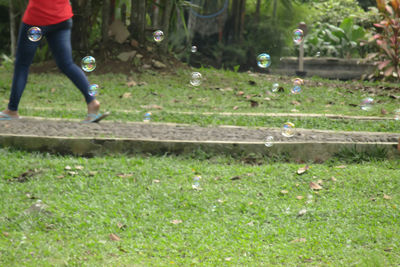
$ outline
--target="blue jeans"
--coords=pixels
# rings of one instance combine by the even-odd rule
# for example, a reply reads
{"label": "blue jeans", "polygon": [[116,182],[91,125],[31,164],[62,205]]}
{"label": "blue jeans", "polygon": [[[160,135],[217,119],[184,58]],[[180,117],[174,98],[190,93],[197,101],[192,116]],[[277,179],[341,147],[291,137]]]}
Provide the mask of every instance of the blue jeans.
{"label": "blue jeans", "polygon": [[[86,103],[89,103],[95,99],[94,97],[89,95],[89,90],[90,84],[84,73],[73,61],[72,55],[71,38],[72,18],[63,22],[54,25],[46,26],[39,26],[42,32],[42,36],[46,37],[53,56],[59,68],[75,85],[82,93],[84,95]],[[19,33],[14,73],[8,110],[17,111],[20,100],[26,85],[29,72],[29,68],[33,60],[36,50],[39,45],[40,41],[35,42],[29,41],[27,31],[33,26],[22,23]]]}

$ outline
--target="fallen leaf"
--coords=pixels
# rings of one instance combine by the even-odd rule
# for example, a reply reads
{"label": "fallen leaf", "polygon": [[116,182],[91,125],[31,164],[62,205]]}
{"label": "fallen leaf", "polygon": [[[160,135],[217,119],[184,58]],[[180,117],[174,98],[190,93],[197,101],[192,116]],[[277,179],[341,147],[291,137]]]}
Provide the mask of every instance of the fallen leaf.
{"label": "fallen leaf", "polygon": [[383,108],[381,110],[381,114],[384,115],[388,114],[388,111]]}
{"label": "fallen leaf", "polygon": [[169,222],[176,225],[179,224],[183,222],[182,220],[173,220],[171,221]]}
{"label": "fallen leaf", "polygon": [[282,194],[288,194],[288,190],[283,190],[279,192]]}
{"label": "fallen leaf", "polygon": [[18,176],[13,178],[13,180],[22,183],[27,182],[29,179],[30,178],[40,173],[41,172],[36,169],[31,169],[27,171]]}
{"label": "fallen leaf", "polygon": [[291,241],[291,243],[302,243],[306,242],[306,238],[298,238],[296,239]]}
{"label": "fallen leaf", "polygon": [[137,86],[137,83],[133,80],[128,81],[126,84],[129,88],[130,87]]}
{"label": "fallen leaf", "polygon": [[68,172],[67,173],[67,174],[73,176],[78,174],[78,173],[74,171],[70,171]]}
{"label": "fallen leaf", "polygon": [[267,97],[265,97],[264,100],[269,101],[271,101],[271,98]]}
{"label": "fallen leaf", "polygon": [[110,234],[109,236],[110,240],[115,241],[120,241],[120,237],[115,234]]}
{"label": "fallen leaf", "polygon": [[234,105],[233,110],[236,110],[240,107],[236,106],[235,106]]}
{"label": "fallen leaf", "polygon": [[290,103],[293,105],[300,105],[302,104],[298,101],[294,100]]}
{"label": "fallen leaf", "polygon": [[300,175],[304,174],[309,168],[309,166],[307,165],[304,167],[300,168],[297,170],[297,174]]}
{"label": "fallen leaf", "polygon": [[337,180],[333,175],[331,178],[331,181],[336,182]]}
{"label": "fallen leaf", "polygon": [[307,211],[306,209],[303,209],[299,211],[297,215],[299,217],[304,215],[308,212]]}
{"label": "fallen leaf", "polygon": [[82,166],[78,165],[74,167],[76,170],[82,170],[85,168]]}
{"label": "fallen leaf", "polygon": [[226,259],[225,257],[225,261],[231,261],[233,259],[231,257],[227,257]]}
{"label": "fallen leaf", "polygon": [[317,182],[317,184],[321,185],[322,187],[323,182],[320,178]]}
{"label": "fallen leaf", "polygon": [[[147,82],[141,81],[143,82],[139,82],[138,85],[139,86],[144,86],[148,84]],[[157,93],[153,92],[151,93],[154,95],[159,95]]]}
{"label": "fallen leaf", "polygon": [[376,198],[371,197],[369,200],[372,201],[376,201]]}
{"label": "fallen leaf", "polygon": [[388,96],[391,98],[394,99],[400,99],[400,96],[394,95],[392,94]]}
{"label": "fallen leaf", "polygon": [[220,203],[224,203],[225,201],[221,199],[216,200]]}
{"label": "fallen leaf", "polygon": [[96,171],[89,171],[89,176],[93,176],[97,175],[98,172]]}
{"label": "fallen leaf", "polygon": [[154,109],[162,110],[164,108],[162,106],[156,105],[151,105],[151,108]]}
{"label": "fallen leaf", "polygon": [[229,179],[233,181],[234,180],[238,180],[242,178],[239,176],[235,176]]}
{"label": "fallen leaf", "polygon": [[132,96],[132,93],[128,92],[124,93],[121,97],[120,95],[120,98],[126,98],[124,99],[129,98]]}
{"label": "fallen leaf", "polygon": [[295,109],[293,109],[290,111],[296,113],[300,111],[296,109]]}
{"label": "fallen leaf", "polygon": [[250,202],[247,204],[252,205],[253,205],[253,202]]}
{"label": "fallen leaf", "polygon": [[336,166],[336,168],[341,169],[343,169],[347,167],[346,165],[338,165],[340,166]]}
{"label": "fallen leaf", "polygon": [[117,227],[120,229],[126,229],[127,226],[126,225],[121,223],[117,223]]}
{"label": "fallen leaf", "polygon": [[64,170],[65,169],[66,170],[71,170],[72,169],[69,165],[65,166]]}
{"label": "fallen leaf", "polygon": [[152,181],[154,182],[152,183],[160,183],[160,180],[156,179]]}
{"label": "fallen leaf", "polygon": [[51,88],[51,93],[55,93],[56,89],[55,88]]}
{"label": "fallen leaf", "polygon": [[296,196],[296,199],[300,200],[304,198],[304,197],[300,195],[301,196]]}
{"label": "fallen leaf", "polygon": [[65,177],[64,175],[58,175],[60,176],[56,176],[56,178],[61,179]]}
{"label": "fallen leaf", "polygon": [[385,248],[384,251],[386,252],[390,252],[394,249],[391,247],[387,247],[389,248]]}
{"label": "fallen leaf", "polygon": [[240,92],[236,92],[238,93],[235,95],[240,96],[244,95],[244,92],[242,91],[238,91]]}
{"label": "fallen leaf", "polygon": [[388,195],[384,194],[383,198],[387,200],[393,199],[392,198],[392,197]]}
{"label": "fallen leaf", "polygon": [[310,182],[310,184],[309,185],[311,189],[316,190],[321,190],[322,188],[319,184],[314,182]]}
{"label": "fallen leaf", "polygon": [[251,107],[258,107],[259,105],[259,103],[257,101],[251,100],[250,99]]}
{"label": "fallen leaf", "polygon": [[3,232],[3,235],[6,237],[10,236],[9,235],[9,233],[7,232]]}
{"label": "fallen leaf", "polygon": [[122,173],[121,174],[117,174],[118,177],[123,178],[128,178],[133,176],[133,174],[131,173],[126,174]]}

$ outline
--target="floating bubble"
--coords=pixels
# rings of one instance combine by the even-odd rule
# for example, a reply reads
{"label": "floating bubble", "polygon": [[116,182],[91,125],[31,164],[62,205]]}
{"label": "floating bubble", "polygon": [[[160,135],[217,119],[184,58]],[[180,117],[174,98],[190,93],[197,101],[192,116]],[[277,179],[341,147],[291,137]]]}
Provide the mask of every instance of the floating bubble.
{"label": "floating bubble", "polygon": [[190,84],[194,86],[199,86],[202,82],[202,74],[198,72],[192,72],[191,77]]}
{"label": "floating bubble", "polygon": [[198,52],[197,51],[197,46],[192,46],[191,48],[191,52],[194,53]]}
{"label": "floating bubble", "polygon": [[151,117],[152,113],[150,112],[146,112],[144,116],[143,122],[146,122],[147,123],[151,121]]}
{"label": "floating bubble", "polygon": [[395,112],[395,117],[394,117],[396,121],[400,121],[400,109],[396,110],[395,111],[394,114]]}
{"label": "floating bubble", "polygon": [[297,85],[296,85],[292,88],[291,93],[296,94],[300,94],[302,89],[301,90],[301,86]]}
{"label": "floating bubble", "polygon": [[282,130],[282,135],[286,137],[293,137],[295,133],[295,126],[294,124],[290,122],[287,122],[283,125]]}
{"label": "floating bubble", "polygon": [[164,35],[163,31],[159,30],[158,30],[154,32],[153,35],[154,41],[158,43],[164,40]]}
{"label": "floating bubble", "polygon": [[368,111],[372,109],[374,103],[374,99],[370,97],[363,99],[360,106],[361,106],[361,109],[365,111]]}
{"label": "floating bubble", "polygon": [[273,92],[277,92],[279,89],[279,84],[278,83],[274,83],[271,90]]}
{"label": "floating bubble", "polygon": [[296,78],[293,80],[293,84],[296,85],[304,85],[304,80],[300,78]]}
{"label": "floating bubble", "polygon": [[293,81],[293,86],[291,90],[291,93],[296,94],[302,93],[301,92],[302,90],[301,85],[305,84],[304,83],[304,81],[300,78],[295,78]]}
{"label": "floating bubble", "polygon": [[194,189],[198,189],[200,188],[200,184],[201,176],[196,176],[193,178],[193,182],[192,187]]}
{"label": "floating bubble", "polygon": [[271,58],[269,54],[263,53],[259,55],[258,54],[257,61],[257,65],[261,68],[268,68],[271,64]]}
{"label": "floating bubble", "polygon": [[28,29],[27,36],[28,34],[28,39],[33,42],[36,42],[41,40],[42,36],[42,32],[40,28],[38,27],[30,27],[32,28]]}
{"label": "floating bubble", "polygon": [[81,64],[82,69],[86,72],[92,72],[96,67],[96,61],[94,57],[90,56],[87,56],[82,59]]}
{"label": "floating bubble", "polygon": [[273,146],[274,138],[273,136],[267,136],[265,140],[264,146],[265,145],[267,147],[271,147]]}
{"label": "floating bubble", "polygon": [[99,86],[96,84],[92,84],[91,86],[90,84],[89,91],[89,95],[92,96],[96,96],[98,94]]}
{"label": "floating bubble", "polygon": [[300,29],[296,29],[295,31],[294,29],[293,36],[293,40],[296,45],[299,45],[303,40],[304,34],[302,30]]}

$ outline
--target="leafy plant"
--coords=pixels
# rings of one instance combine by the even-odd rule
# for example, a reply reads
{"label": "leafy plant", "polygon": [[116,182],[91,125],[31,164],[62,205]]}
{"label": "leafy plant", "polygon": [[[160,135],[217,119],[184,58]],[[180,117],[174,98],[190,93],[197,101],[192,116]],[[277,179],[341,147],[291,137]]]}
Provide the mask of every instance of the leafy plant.
{"label": "leafy plant", "polygon": [[366,34],[366,30],[355,24],[352,18],[348,17],[342,21],[339,27],[326,23],[317,24],[317,29],[306,37],[305,46],[306,53],[313,55],[319,52],[323,55],[326,56],[344,57],[349,58],[352,56],[358,56],[361,54],[359,50],[360,46],[360,42]]}
{"label": "leafy plant", "polygon": [[374,60],[374,62],[377,67],[377,71],[373,74],[370,75],[370,79],[374,76],[383,76],[386,78],[393,78],[399,80],[400,78],[400,0],[391,0],[389,4],[384,0],[377,0],[377,6],[383,18],[380,22],[374,24],[378,32],[372,37],[372,41],[375,42],[380,49],[379,52],[370,54],[367,58],[367,60]]}

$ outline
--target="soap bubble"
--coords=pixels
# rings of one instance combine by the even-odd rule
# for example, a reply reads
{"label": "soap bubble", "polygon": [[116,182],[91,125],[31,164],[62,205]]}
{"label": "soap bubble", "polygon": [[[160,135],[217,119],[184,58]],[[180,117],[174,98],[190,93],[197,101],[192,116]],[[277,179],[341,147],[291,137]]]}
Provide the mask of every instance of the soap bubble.
{"label": "soap bubble", "polygon": [[154,32],[153,35],[154,41],[158,43],[164,40],[164,35],[163,31],[159,30],[158,30]]}
{"label": "soap bubble", "polygon": [[197,46],[192,46],[191,48],[191,52],[194,53],[198,52],[197,51]]}
{"label": "soap bubble", "polygon": [[274,138],[273,136],[267,136],[265,140],[264,146],[265,145],[267,147],[271,147],[273,146]]}
{"label": "soap bubble", "polygon": [[293,80],[293,84],[296,85],[304,85],[304,80],[300,78],[296,78]]}
{"label": "soap bubble", "polygon": [[273,92],[277,92],[279,89],[279,83],[274,83],[271,90]]}
{"label": "soap bubble", "polygon": [[303,40],[304,34],[302,30],[300,29],[296,29],[295,31],[294,29],[293,36],[293,40],[296,45],[299,45]]}
{"label": "soap bubble", "polygon": [[200,184],[201,176],[195,176],[193,180],[192,188],[194,189],[198,189],[200,188]]}
{"label": "soap bubble", "polygon": [[86,72],[92,72],[96,67],[96,61],[94,57],[90,56],[87,56],[82,59],[81,64],[82,69]]}
{"label": "soap bubble", "polygon": [[98,94],[99,86],[96,84],[92,84],[91,86],[90,84],[89,91],[89,95],[92,96],[96,96]]}
{"label": "soap bubble", "polygon": [[363,99],[361,103],[361,105],[360,105],[362,110],[367,111],[371,110],[374,103],[374,99],[370,97]]}
{"label": "soap bubble", "polygon": [[285,122],[282,128],[282,135],[286,137],[293,137],[295,133],[295,126],[294,124],[290,122],[286,122],[286,124]]}
{"label": "soap bubble", "polygon": [[301,86],[297,85],[296,85],[292,88],[291,92],[294,94],[300,94],[302,89],[301,90]]}
{"label": "soap bubble", "polygon": [[293,86],[291,90],[291,93],[296,94],[302,93],[301,92],[302,90],[301,85],[305,84],[304,83],[304,81],[300,78],[295,78],[293,81]]}
{"label": "soap bubble", "polygon": [[259,55],[258,54],[257,61],[257,65],[261,68],[268,68],[271,64],[271,58],[269,54],[263,53]]}
{"label": "soap bubble", "polygon": [[28,33],[28,39],[33,42],[36,42],[41,40],[42,36],[42,32],[40,28],[38,27],[30,27],[32,28],[28,29],[27,35]]}
{"label": "soap bubble", "polygon": [[202,82],[202,74],[198,72],[192,72],[191,77],[190,84],[194,86],[199,86]]}
{"label": "soap bubble", "polygon": [[146,112],[144,116],[143,122],[146,122],[147,123],[151,121],[151,117],[152,113],[150,112]]}
{"label": "soap bubble", "polygon": [[396,109],[398,110],[395,110],[394,114],[395,112],[395,119],[396,121],[400,121],[400,109]]}

